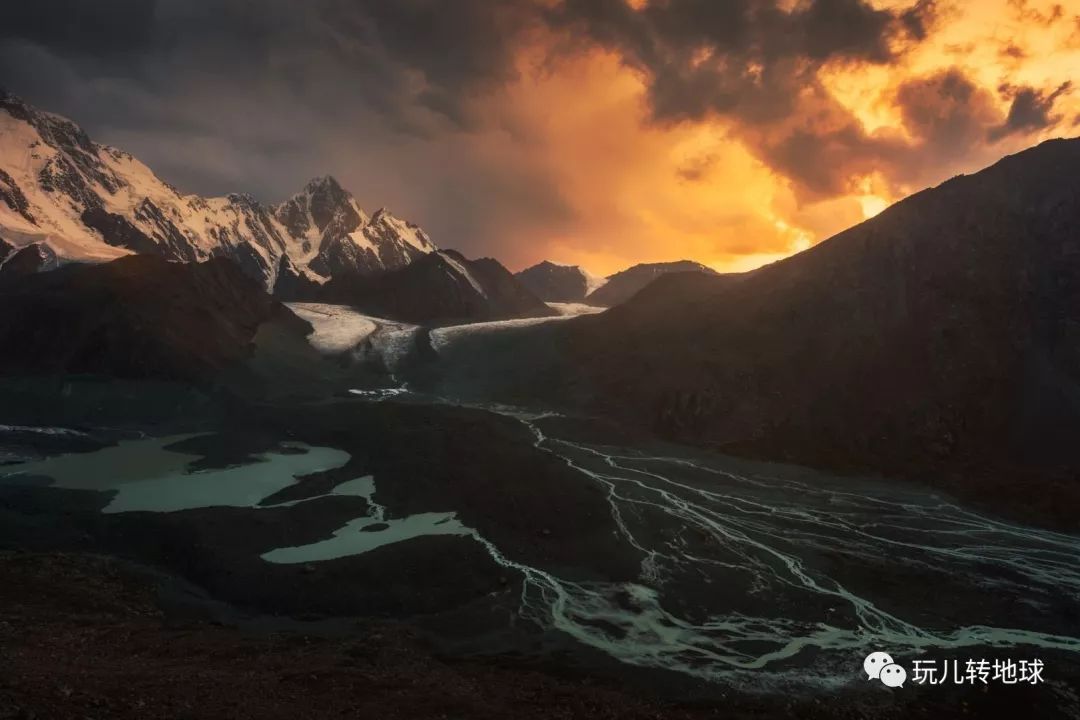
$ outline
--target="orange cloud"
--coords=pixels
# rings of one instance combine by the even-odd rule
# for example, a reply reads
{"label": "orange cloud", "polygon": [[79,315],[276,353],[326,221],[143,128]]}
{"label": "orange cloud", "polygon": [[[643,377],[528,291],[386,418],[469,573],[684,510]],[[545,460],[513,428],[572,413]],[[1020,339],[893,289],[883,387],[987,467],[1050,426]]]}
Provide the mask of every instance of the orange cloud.
{"label": "orange cloud", "polygon": [[660,261],[691,257],[720,269],[741,268],[788,254],[809,244],[809,234],[781,219],[772,207],[791,203],[791,191],[720,123],[685,123],[662,127],[648,123],[642,78],[625,68],[612,53],[597,51],[549,60],[542,44],[522,60],[521,80],[505,96],[492,101],[492,113],[499,113],[499,122],[514,132],[497,134],[486,141],[491,146],[503,145],[511,136],[519,162],[542,169],[558,185],[562,199],[572,209],[575,222],[553,233],[544,228],[522,229],[516,241],[505,248],[504,261],[517,268],[544,259],[584,264],[596,273],[611,273],[636,262]]}
{"label": "orange cloud", "polygon": [[[505,122],[530,140],[519,161],[543,167],[559,188],[575,219],[554,231],[539,226],[522,231],[528,241],[507,246],[507,263],[517,268],[543,259],[584,264],[596,272],[609,273],[635,262],[693,258],[722,270],[742,270],[783,257],[881,211],[890,202],[957,173],[971,171],[1023,146],[1068,130],[1080,107],[1064,83],[1080,61],[1080,51],[1067,48],[1073,24],[1053,3],[991,0],[942,6],[925,40],[888,63],[870,64],[843,59],[828,63],[791,98],[797,110],[786,118],[755,123],[707,113],[699,119],[660,123],[650,120],[649,78],[614,52],[594,48],[568,56],[548,54],[556,38],[539,37],[521,53],[518,81],[492,102]],[[1032,100],[1045,102],[1047,125],[1007,127],[1019,88],[1031,88]],[[906,7],[911,3],[878,2],[883,9]],[[957,47],[968,48],[958,64]],[[1002,54],[1004,40],[1015,50]],[[791,144],[803,132],[805,144]]]}

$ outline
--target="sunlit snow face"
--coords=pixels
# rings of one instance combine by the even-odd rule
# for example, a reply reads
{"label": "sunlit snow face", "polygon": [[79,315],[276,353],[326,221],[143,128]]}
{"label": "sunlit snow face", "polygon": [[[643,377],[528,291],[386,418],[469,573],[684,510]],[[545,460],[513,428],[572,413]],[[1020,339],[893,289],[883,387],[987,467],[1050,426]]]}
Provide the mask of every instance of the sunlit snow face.
{"label": "sunlit snow face", "polygon": [[864,670],[867,674],[869,679],[879,679],[881,671],[885,666],[893,665],[894,661],[889,654],[882,652],[873,652],[864,659]]}

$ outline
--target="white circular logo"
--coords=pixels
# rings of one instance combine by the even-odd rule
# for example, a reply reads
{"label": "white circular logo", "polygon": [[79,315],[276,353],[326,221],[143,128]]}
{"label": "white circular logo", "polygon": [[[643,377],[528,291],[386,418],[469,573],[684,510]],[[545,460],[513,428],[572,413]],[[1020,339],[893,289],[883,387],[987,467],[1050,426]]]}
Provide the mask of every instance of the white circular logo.
{"label": "white circular logo", "polygon": [[868,679],[880,679],[880,674],[883,668],[894,664],[893,660],[889,654],[880,651],[869,654],[864,660],[863,667]]}

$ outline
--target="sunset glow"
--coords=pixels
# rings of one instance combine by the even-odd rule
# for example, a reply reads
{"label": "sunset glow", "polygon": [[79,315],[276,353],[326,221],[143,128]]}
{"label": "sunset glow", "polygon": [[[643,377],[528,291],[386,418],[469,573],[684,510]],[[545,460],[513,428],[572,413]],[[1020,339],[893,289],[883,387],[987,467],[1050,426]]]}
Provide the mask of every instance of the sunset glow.
{"label": "sunset glow", "polygon": [[[851,191],[808,198],[756,153],[745,131],[721,116],[670,124],[649,123],[643,79],[608,53],[595,50],[538,70],[529,62],[558,39],[543,36],[524,54],[520,79],[501,104],[536,137],[536,154],[527,161],[543,165],[556,179],[575,212],[571,227],[554,232],[540,225],[530,230],[530,241],[509,247],[513,265],[522,266],[547,258],[586,265],[598,273],[612,272],[634,262],[694,258],[719,270],[745,270],[790,254],[878,213],[903,196],[962,172],[971,172],[1003,156],[1052,136],[1074,136],[1080,116],[1080,99],[1068,88],[1055,99],[1052,125],[1002,138],[969,137],[964,145],[950,147],[945,157],[924,156],[916,170],[901,177],[877,171],[853,173],[846,178]],[[919,142],[897,98],[901,85],[953,69],[969,78],[988,102],[986,122],[1004,122],[1012,103],[1007,86],[1059,89],[1080,65],[1080,9],[1052,3],[991,0],[987,2],[939,4],[938,17],[927,40],[890,65],[839,63],[825,67],[819,77],[824,88],[869,134]],[[922,108],[941,123],[951,122],[957,109],[942,106]],[[879,2],[878,7],[899,7],[905,3]],[[545,107],[559,107],[557,116],[543,112]]]}
{"label": "sunset glow", "polygon": [[[453,27],[428,23],[423,5],[375,5],[334,19],[331,5],[315,4],[308,15],[266,11],[267,42],[247,49],[241,32],[223,27],[210,55],[195,41],[208,19],[181,4],[165,2],[141,32],[155,38],[128,49],[149,56],[137,76],[123,62],[86,66],[63,40],[0,42],[0,67],[28,99],[71,116],[104,142],[132,151],[183,191],[211,195],[245,190],[270,203],[287,198],[312,176],[332,173],[370,210],[386,205],[426,229],[437,244],[477,256],[496,256],[513,270],[547,259],[607,274],[635,263],[691,258],[720,270],[743,270],[790,254],[870,217],[911,193],[981,167],[1048,138],[1078,134],[1080,96],[1070,82],[1080,62],[1080,4],[1075,0],[740,0],[736,3],[563,0],[507,0],[454,6]],[[402,35],[384,34],[371,46],[370,23],[382,23]],[[730,23],[752,23],[736,38],[724,33]]]}

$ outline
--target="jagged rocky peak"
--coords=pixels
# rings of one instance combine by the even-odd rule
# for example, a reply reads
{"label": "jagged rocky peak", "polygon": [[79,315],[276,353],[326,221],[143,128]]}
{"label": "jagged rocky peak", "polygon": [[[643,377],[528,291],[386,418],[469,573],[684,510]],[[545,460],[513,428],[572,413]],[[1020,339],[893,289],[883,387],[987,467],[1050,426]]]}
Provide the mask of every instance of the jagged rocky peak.
{"label": "jagged rocky peak", "polygon": [[245,208],[256,209],[262,208],[255,197],[247,193],[230,193],[226,196],[228,201],[237,206]]}
{"label": "jagged rocky peak", "polygon": [[311,214],[317,226],[322,230],[333,219],[334,215],[342,209],[349,206],[352,197],[333,176],[329,175],[317,178],[309,182],[305,189],[305,193],[309,199]]}
{"label": "jagged rocky peak", "polygon": [[299,193],[280,205],[264,205],[246,192],[211,198],[182,194],[128,153],[96,143],[74,121],[36,109],[10,94],[0,91],[0,233],[18,249],[38,242],[55,254],[60,262],[101,262],[128,254],[155,254],[174,261],[197,261],[227,256],[268,289],[274,288],[282,267],[288,268],[289,282],[298,277],[316,284],[335,274],[364,275],[400,268],[436,247],[421,229],[382,210],[373,223],[350,193],[331,175],[315,178]]}
{"label": "jagged rocky peak", "polygon": [[18,97],[0,88],[0,108],[13,116],[30,124],[37,129],[44,141],[50,144],[79,148],[88,153],[96,153],[97,147],[81,127],[69,119],[62,116],[36,109]]}
{"label": "jagged rocky peak", "polygon": [[[317,255],[310,261],[310,269],[323,276],[360,276],[402,268],[424,255],[434,252],[438,249],[425,232],[416,225],[396,217],[386,207],[380,207],[369,219],[350,196],[346,195],[349,203],[339,207],[320,235]],[[326,178],[320,188],[327,197],[334,193],[333,186],[340,188],[332,178]]]}
{"label": "jagged rocky peak", "polygon": [[289,235],[295,239],[315,240],[327,231],[328,225],[335,224],[338,232],[351,232],[367,222],[367,218],[350,193],[331,175],[313,178],[302,191],[278,206],[274,211],[276,217],[285,227]]}
{"label": "jagged rocky peak", "polygon": [[423,253],[435,252],[438,248],[426,233],[414,223],[398,218],[387,207],[381,207],[372,215],[369,225],[385,229],[385,231],[397,237],[416,250]]}

